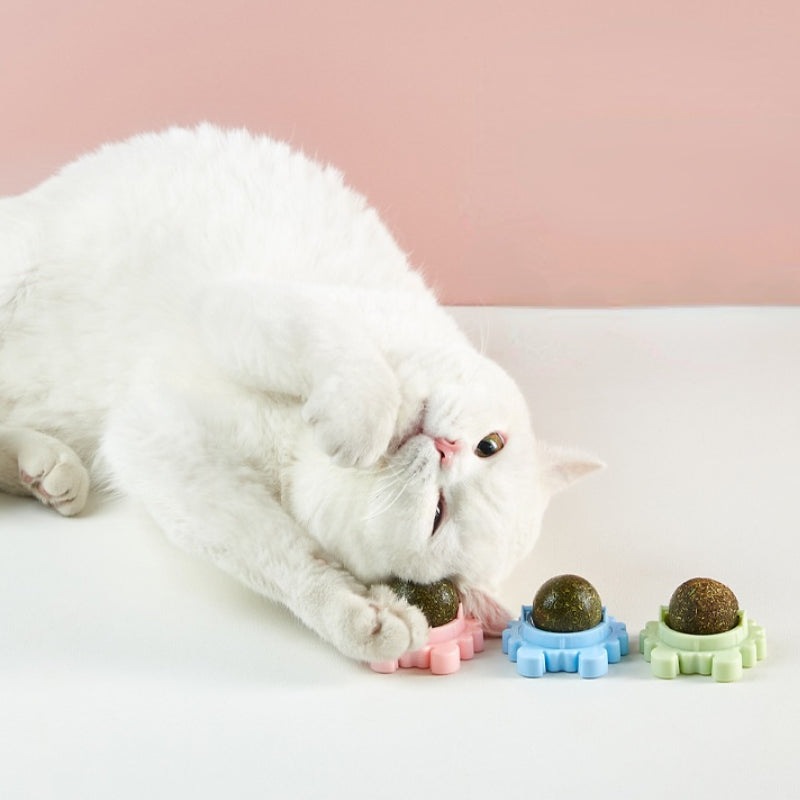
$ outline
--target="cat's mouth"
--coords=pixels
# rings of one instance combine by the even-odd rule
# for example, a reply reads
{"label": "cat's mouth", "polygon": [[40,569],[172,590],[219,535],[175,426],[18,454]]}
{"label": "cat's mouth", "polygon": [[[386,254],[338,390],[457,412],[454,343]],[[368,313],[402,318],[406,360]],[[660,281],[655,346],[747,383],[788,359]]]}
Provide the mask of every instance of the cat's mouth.
{"label": "cat's mouth", "polygon": [[437,505],[435,510],[433,523],[432,527],[431,536],[435,535],[444,520],[446,512],[446,505],[444,496],[441,491],[439,494]]}

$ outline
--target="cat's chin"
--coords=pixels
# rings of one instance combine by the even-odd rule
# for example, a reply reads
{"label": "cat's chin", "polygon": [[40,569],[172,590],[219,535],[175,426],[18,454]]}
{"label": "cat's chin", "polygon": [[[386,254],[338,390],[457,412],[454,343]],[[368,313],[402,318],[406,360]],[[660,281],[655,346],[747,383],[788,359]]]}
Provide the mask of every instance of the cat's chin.
{"label": "cat's chin", "polygon": [[385,583],[389,582],[395,579],[423,585],[431,584],[446,579],[452,579],[453,575],[446,571],[433,567],[430,569],[410,569],[406,570],[400,569],[389,576],[383,578],[380,582]]}

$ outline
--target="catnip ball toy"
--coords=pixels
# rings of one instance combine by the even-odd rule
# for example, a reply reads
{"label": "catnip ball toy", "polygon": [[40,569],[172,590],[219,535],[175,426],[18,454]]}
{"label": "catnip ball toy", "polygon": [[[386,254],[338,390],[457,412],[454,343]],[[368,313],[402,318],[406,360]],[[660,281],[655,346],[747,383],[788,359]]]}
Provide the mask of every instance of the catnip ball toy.
{"label": "catnip ball toy", "polygon": [[452,581],[445,579],[429,584],[420,584],[396,578],[389,583],[390,588],[400,597],[406,599],[410,604],[419,608],[424,614],[430,626],[434,628],[444,625],[457,618],[459,606],[459,596],[456,588]]}
{"label": "catnip ball toy", "polygon": [[534,598],[532,605],[523,605],[518,620],[511,621],[502,636],[502,649],[511,662],[515,662],[518,674],[528,678],[537,678],[549,673],[561,672],[578,673],[581,678],[596,678],[607,674],[610,664],[618,663],[629,651],[629,642],[625,623],[618,621],[603,608],[598,592],[585,578],[572,574],[563,574],[551,578],[541,585]]}
{"label": "catnip ball toy", "polygon": [[652,674],[658,678],[671,679],[681,674],[710,675],[716,682],[735,682],[742,677],[744,668],[750,668],[767,656],[765,629],[748,618],[746,611],[740,608],[736,597],[726,585],[709,578],[692,578],[678,586],[667,605],[661,605],[658,619],[647,622],[639,637],[639,650],[650,664]]}
{"label": "catnip ball toy", "polygon": [[674,592],[669,603],[666,622],[671,629],[683,633],[698,635],[711,635],[726,632],[737,626],[739,606],[736,596],[730,588],[719,582],[709,578],[698,577],[684,581]]}
{"label": "catnip ball toy", "polygon": [[549,579],[541,586],[534,597],[531,614],[531,622],[537,628],[544,631],[568,633],[588,630],[600,624],[603,617],[603,609],[599,594],[589,581],[579,576],[571,574],[563,574]]}

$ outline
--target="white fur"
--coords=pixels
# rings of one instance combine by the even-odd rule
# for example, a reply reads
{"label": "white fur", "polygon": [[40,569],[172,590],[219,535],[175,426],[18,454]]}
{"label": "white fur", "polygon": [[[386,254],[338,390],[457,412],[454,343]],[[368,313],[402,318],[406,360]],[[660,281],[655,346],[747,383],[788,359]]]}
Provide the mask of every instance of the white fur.
{"label": "white fur", "polygon": [[[330,168],[323,168],[278,142],[206,126],[132,138],[81,159],[27,194],[0,200],[0,489],[31,494],[66,515],[81,511],[89,484],[113,487],[140,500],[172,541],[209,559],[257,591],[286,605],[303,621],[347,655],[360,659],[390,659],[424,642],[425,618],[381,584],[392,575],[425,582],[449,576],[458,580],[466,606],[497,633],[506,615],[487,593],[533,545],[549,494],[597,464],[579,456],[563,459],[550,447],[540,457],[523,400],[513,381],[497,366],[475,351],[414,272],[372,209]],[[508,444],[495,456],[480,459],[473,450],[487,434],[501,431]],[[454,441],[459,449],[452,458],[442,459],[433,437]],[[446,501],[444,522],[432,536],[433,518],[441,492]]]}

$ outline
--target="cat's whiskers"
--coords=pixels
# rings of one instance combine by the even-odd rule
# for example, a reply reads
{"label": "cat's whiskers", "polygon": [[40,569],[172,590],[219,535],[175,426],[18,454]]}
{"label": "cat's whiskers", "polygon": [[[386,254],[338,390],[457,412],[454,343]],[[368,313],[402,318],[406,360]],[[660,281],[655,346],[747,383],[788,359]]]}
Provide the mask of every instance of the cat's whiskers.
{"label": "cat's whiskers", "polygon": [[[386,513],[399,499],[405,491],[405,484],[400,482],[399,478],[388,485],[385,489],[380,489],[375,493],[374,500],[376,501],[375,506],[371,512],[365,517],[365,521],[369,521]],[[401,484],[399,490],[394,493],[387,502],[383,500],[383,496],[389,493],[399,482]]]}
{"label": "cat's whiskers", "polygon": [[[387,464],[383,469],[376,481],[376,488],[370,506],[373,510],[365,516],[365,521],[369,521],[386,513],[399,499],[405,491],[407,483],[407,472],[400,467]],[[399,491],[394,491],[399,484]]]}

